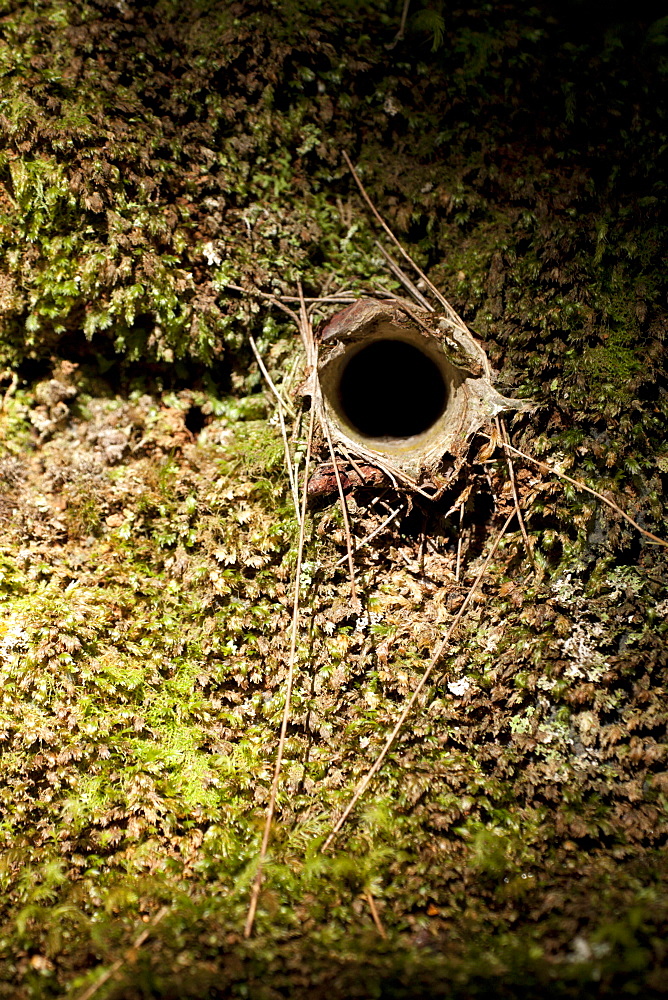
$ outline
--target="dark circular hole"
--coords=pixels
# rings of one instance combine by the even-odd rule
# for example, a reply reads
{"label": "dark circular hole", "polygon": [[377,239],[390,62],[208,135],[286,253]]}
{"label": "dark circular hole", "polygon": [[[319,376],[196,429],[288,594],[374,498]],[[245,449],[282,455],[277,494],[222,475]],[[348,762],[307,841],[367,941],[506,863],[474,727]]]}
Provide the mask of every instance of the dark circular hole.
{"label": "dark circular hole", "polygon": [[185,414],[185,426],[195,436],[201,432],[206,423],[206,418],[200,407],[195,405],[192,405]]}
{"label": "dark circular hole", "polygon": [[413,345],[397,340],[379,340],[362,349],[352,357],[343,371],[339,386],[339,401],[341,413],[354,428],[366,436],[377,438],[397,438],[408,437],[424,432],[442,415],[447,401],[447,391],[444,379],[436,364],[425,354]]}

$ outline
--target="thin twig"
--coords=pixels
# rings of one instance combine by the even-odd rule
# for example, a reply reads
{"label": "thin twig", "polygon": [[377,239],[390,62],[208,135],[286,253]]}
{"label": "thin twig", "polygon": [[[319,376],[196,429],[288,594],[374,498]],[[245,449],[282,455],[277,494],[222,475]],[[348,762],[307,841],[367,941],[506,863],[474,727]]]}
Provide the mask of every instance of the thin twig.
{"label": "thin twig", "polygon": [[368,286],[362,290],[368,295],[376,297],[380,296],[391,300],[404,301],[396,293],[381,287]]}
{"label": "thin twig", "polygon": [[379,242],[375,240],[375,244],[384,257],[388,266],[397,279],[401,282],[415,299],[421,307],[426,309],[430,312],[434,312],[434,308],[426,299],[410,279],[391,256]]}
{"label": "thin twig", "polygon": [[[354,289],[347,288],[339,289],[336,293],[328,294],[327,289],[331,275],[329,276],[322,290],[319,297],[304,297],[304,301],[309,303],[307,312],[309,317],[315,317],[321,310],[320,306],[337,303],[347,305],[354,304],[359,298],[359,293]],[[287,300],[292,297],[285,297]]]}
{"label": "thin twig", "polygon": [[[365,201],[378,222],[404,257],[411,265],[435,297],[445,313],[445,317],[440,317],[440,322],[448,324],[453,330],[455,334],[454,338],[470,353],[474,353],[482,363],[488,376],[491,377],[491,369],[485,352],[475,339],[464,322],[440,291],[431,281],[409,254],[384,220],[372,202],[347,153],[344,149],[342,154]],[[423,325],[421,320],[415,315],[413,318]]]}
{"label": "thin twig", "polygon": [[[297,278],[297,284],[300,306],[299,316],[297,321],[300,334],[306,354],[307,364],[310,368],[313,375],[317,372],[317,356],[318,352],[313,331],[306,309],[302,288],[301,281]],[[313,385],[316,391],[319,384],[316,377]]]}
{"label": "thin twig", "polygon": [[[350,294],[341,294],[337,295],[314,297],[304,297],[304,301],[311,304],[326,303],[352,303],[358,300]],[[282,296],[275,296],[283,302],[300,302],[299,296]]]}
{"label": "thin twig", "polygon": [[257,871],[251,892],[250,903],[243,934],[247,938],[251,936],[263,877],[263,867],[267,852],[277,796],[291,705],[291,699],[294,680],[297,640],[300,610],[300,586],[305,534],[308,475],[312,448],[315,413],[315,406],[311,405],[304,476],[295,580],[289,656],[284,707],[280,731],[279,742],[273,779],[263,833]]}
{"label": "thin twig", "polygon": [[418,564],[420,573],[424,575],[425,561],[426,534],[425,530],[426,516],[424,516],[421,530],[421,534],[418,552]]}
{"label": "thin twig", "polygon": [[462,530],[464,511],[465,504],[463,502],[460,506],[459,528],[457,550],[455,579],[458,584],[460,577],[461,558],[462,542]]}
{"label": "thin twig", "polygon": [[284,403],[266,368],[252,336],[249,334],[249,341],[259,367],[266,381],[278,404],[278,413],[281,432],[283,441],[288,477],[296,514],[299,518],[299,505],[298,486],[294,475],[283,411]]}
{"label": "thin twig", "polygon": [[[520,503],[517,487],[513,461],[509,453],[505,455],[509,476],[517,517],[524,541],[527,555],[535,568],[535,558],[527,530]],[[509,444],[509,436],[504,421],[502,417],[496,416],[495,422],[499,436],[504,444]]]}
{"label": "thin twig", "polygon": [[299,316],[299,328],[301,337],[304,344],[307,356],[307,364],[317,367],[317,360],[318,350],[313,331],[307,312],[303,295],[301,282],[298,278],[297,285],[299,296],[300,307]]}
{"label": "thin twig", "polygon": [[351,161],[347,152],[343,149],[342,154],[365,201],[381,226],[404,257],[408,261],[437,299],[453,322],[459,327],[463,326],[463,322],[441,293],[404,248],[377,210],[370,198]]}
{"label": "thin twig", "polygon": [[379,934],[383,939],[387,939],[387,934],[381,921],[375,903],[372,893],[369,889],[364,889],[364,896],[369,906],[374,923]]}
{"label": "thin twig", "polygon": [[322,846],[322,852],[327,851],[350,814],[372,780],[380,769],[388,753],[431,675],[441,658],[448,642],[464,614],[474,595],[478,585],[484,576],[491,561],[512,519],[515,515],[514,510],[508,517],[497,536],[483,565],[467,594],[460,608],[442,640],[438,643],[426,668],[414,692],[402,711],[398,720],[371,768],[358,783],[349,802]]}
{"label": "thin twig", "polygon": [[345,457],[359,477],[361,483],[364,484],[366,481],[366,477],[358,465],[353,457],[343,444],[340,443],[340,447]]}
{"label": "thin twig", "polygon": [[283,390],[286,395],[290,393],[293,381],[298,367],[301,362],[301,359],[298,353],[296,353],[292,366],[282,385]]}
{"label": "thin twig", "polygon": [[355,581],[355,571],[353,553],[353,543],[349,515],[336,455],[326,419],[323,423],[323,429],[327,442],[332,462],[337,485],[344,524],[349,570],[351,593],[351,600],[354,608],[358,607],[358,600]]}
{"label": "thin twig", "polygon": [[[123,957],[117,960],[90,986],[79,996],[78,1000],[90,1000],[107,981],[125,964],[127,952]],[[142,946],[156,926],[166,915],[169,910],[169,906],[164,906],[158,911],[138,936],[131,946],[132,950],[137,950]]]}
{"label": "thin twig", "polygon": [[271,302],[292,318],[298,328],[300,326],[298,317],[296,313],[282,302],[279,298],[269,293],[265,293],[258,289],[249,289],[227,282],[225,287],[247,295],[260,297]]}
{"label": "thin twig", "polygon": [[643,535],[658,544],[668,547],[668,542],[662,539],[643,528],[615,502],[606,497],[600,492],[535,458],[504,441],[500,441],[503,447],[538,466],[545,473],[554,475],[565,480],[581,490],[591,494],[617,513]]}
{"label": "thin twig", "polygon": [[[356,544],[356,551],[358,551],[376,537],[384,528],[388,526],[397,515],[404,509],[404,505],[401,505],[391,512],[390,515],[378,526],[361,540]],[[348,559],[347,555],[341,557],[335,564],[335,568],[341,565]]]}
{"label": "thin twig", "polygon": [[392,42],[385,46],[389,50],[393,49],[400,40],[404,37],[406,25],[410,4],[410,0],[404,0],[404,1],[399,29]]}
{"label": "thin twig", "polygon": [[[322,421],[322,429],[326,439],[331,457],[338,490],[344,523],[350,579],[352,605],[355,610],[359,603],[356,591],[352,536],[348,510],[337,460],[326,416]],[[298,290],[300,298],[300,316],[302,331],[302,336],[310,352],[314,368],[317,363],[317,350],[302,291],[301,282],[298,282]]]}

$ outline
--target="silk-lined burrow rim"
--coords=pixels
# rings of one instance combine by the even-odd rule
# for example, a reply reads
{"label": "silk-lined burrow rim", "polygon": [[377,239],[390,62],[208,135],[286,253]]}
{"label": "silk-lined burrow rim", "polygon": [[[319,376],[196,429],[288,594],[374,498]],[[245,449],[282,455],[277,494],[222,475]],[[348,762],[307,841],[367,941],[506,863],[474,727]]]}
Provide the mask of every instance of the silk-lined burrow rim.
{"label": "silk-lined burrow rim", "polygon": [[462,324],[460,329],[446,319],[402,303],[364,299],[334,315],[318,332],[319,346],[318,373],[320,414],[327,422],[332,436],[352,452],[368,458],[375,456],[411,477],[436,470],[447,455],[462,456],[472,435],[501,412],[525,407],[524,403],[501,396],[493,387],[484,353]]}

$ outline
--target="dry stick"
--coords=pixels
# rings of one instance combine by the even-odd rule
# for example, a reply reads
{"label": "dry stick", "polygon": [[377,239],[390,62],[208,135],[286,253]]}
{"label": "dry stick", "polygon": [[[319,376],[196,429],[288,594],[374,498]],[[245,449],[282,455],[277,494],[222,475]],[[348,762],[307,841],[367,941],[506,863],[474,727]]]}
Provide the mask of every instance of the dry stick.
{"label": "dry stick", "polygon": [[365,201],[381,226],[405,258],[412,266],[435,296],[450,318],[458,328],[462,328],[462,321],[449,303],[407,252],[389,227],[382,218],[371,200],[346,151],[342,150],[342,154]]}
{"label": "dry stick", "polygon": [[250,903],[243,934],[247,939],[252,933],[263,876],[263,866],[268,847],[272,821],[274,815],[290,710],[295,667],[300,605],[300,583],[304,544],[307,496],[307,485],[313,437],[315,406],[311,405],[306,454],[296,569],[289,656],[284,709],[282,718],[276,762],[263,834],[257,871],[251,893]]}
{"label": "dry stick", "polygon": [[[517,517],[524,541],[528,556],[535,568],[535,558],[526,527],[525,521],[521,509],[520,502],[516,482],[514,467],[510,453],[505,455]],[[505,444],[509,444],[509,436],[503,419],[497,416],[495,422],[500,439]]]}
{"label": "dry stick", "polygon": [[369,286],[363,289],[366,294],[370,294],[375,297],[382,296],[383,298],[400,302],[405,301],[393,291],[380,287]]}
{"label": "dry stick", "polygon": [[[404,509],[404,505],[401,505],[394,510],[393,510],[385,520],[371,532],[358,542],[355,550],[358,551],[380,533],[385,527],[389,525],[394,518]],[[342,564],[348,559],[347,555],[341,557],[335,564],[335,568]]]}
{"label": "dry stick", "polygon": [[328,445],[336,480],[344,524],[351,589],[351,598],[354,609],[358,604],[355,580],[355,571],[353,555],[353,543],[348,510],[337,460],[329,428],[326,419],[323,422],[323,428]]}
{"label": "dry stick", "polygon": [[[334,275],[330,275],[326,280],[319,297],[304,297],[304,302],[309,302],[308,313],[309,317],[317,315],[319,304],[329,304],[333,303],[352,304],[358,301],[359,295],[358,290],[345,287],[334,293],[329,294],[326,289]],[[283,298],[287,301],[292,297],[284,296]]]}
{"label": "dry stick", "polygon": [[[96,982],[89,987],[79,996],[78,1000],[90,1000],[101,987],[125,964],[126,959],[125,956],[113,963],[100,977]],[[170,907],[164,906],[157,912],[133,943],[131,947],[135,950],[141,947],[150,935],[155,926],[165,917]]]}
{"label": "dry stick", "polygon": [[[536,566],[533,550],[529,538],[521,508],[512,459],[507,452],[505,455],[517,518],[523,538],[528,556],[534,567]],[[505,443],[509,443],[509,437],[505,423],[502,417],[496,416],[494,421],[499,439]],[[487,355],[483,352],[483,363],[487,377],[491,382],[492,372]]]}
{"label": "dry stick", "polygon": [[291,317],[299,329],[299,320],[296,313],[275,296],[268,293],[263,292],[258,289],[249,289],[230,283],[226,283],[225,286],[226,287],[247,295],[261,297],[271,302],[284,312]]}
{"label": "dry stick", "polygon": [[284,394],[281,394],[275,384],[271,379],[254,340],[249,334],[249,340],[259,367],[272,393],[276,399],[280,408],[284,409],[291,417],[295,417],[295,410],[285,392],[285,381],[281,386]]}
{"label": "dry stick", "polygon": [[[348,510],[336,456],[326,416],[323,415],[322,423],[333,465],[343,516],[350,576],[351,596],[353,608],[357,608],[358,602],[355,580],[355,573],[353,555],[353,543]],[[315,368],[317,362],[316,355],[317,351],[311,325],[307,314],[305,302],[303,296],[301,282],[297,282],[300,299],[300,312],[302,335],[307,347],[307,352],[311,357],[311,362]],[[312,406],[315,410],[315,400]]]}
{"label": "dry stick", "polygon": [[600,500],[610,508],[615,511],[642,534],[658,544],[668,547],[668,542],[662,539],[643,528],[614,502],[587,485],[563,473],[541,461],[536,459],[502,440],[502,446],[539,467],[545,473],[554,475],[565,480],[581,490],[587,492]]}
{"label": "dry stick", "polygon": [[423,524],[421,532],[421,537],[418,552],[418,565],[420,574],[424,575],[425,563],[425,558],[426,536],[425,530],[426,516],[423,520]]}
{"label": "dry stick", "polygon": [[428,325],[417,315],[415,313],[411,307],[404,301],[397,299],[397,305],[419,325],[426,332],[431,335],[432,331]]}
{"label": "dry stick", "polygon": [[[366,450],[363,451],[358,445],[358,458],[360,454],[367,459],[372,466],[380,469],[387,475],[395,489],[399,489],[397,478],[401,478],[401,474],[397,472],[397,476],[394,475],[388,466],[383,465],[381,461],[377,457],[376,453],[373,453]],[[346,457],[353,463],[352,457],[349,451],[345,450]],[[364,481],[367,478],[361,475],[361,477]],[[356,466],[354,466],[359,473],[359,472]]]}
{"label": "dry stick", "polygon": [[[304,301],[311,304],[326,303],[352,303],[358,300],[349,293],[345,293],[338,295],[315,297],[304,297]],[[283,302],[301,302],[298,296],[277,296]]]}
{"label": "dry stick", "polygon": [[363,793],[382,766],[383,762],[432,673],[442,657],[445,647],[471,601],[478,585],[485,574],[503,536],[515,514],[513,510],[497,536],[483,565],[444,637],[438,644],[418,684],[410,698],[376,760],[364,777],[359,781],[349,802],[322,846],[322,852],[327,851]]}
{"label": "dry stick", "polygon": [[[444,319],[454,330],[465,337],[469,342],[468,347],[475,349],[490,375],[489,363],[484,350],[478,345],[465,324],[447,300],[408,253],[381,216],[371,200],[346,151],[342,150],[342,154],[365,201],[381,226],[404,257],[409,262],[431,291],[443,309],[446,315]],[[422,322],[418,317],[411,313],[416,321],[424,326]]]}
{"label": "dry stick", "polygon": [[410,5],[410,0],[404,0],[400,25],[399,29],[392,43],[386,47],[390,49],[392,48],[404,37],[408,13]]}
{"label": "dry stick", "polygon": [[301,281],[297,278],[297,284],[300,306],[299,318],[297,319],[298,327],[306,354],[307,360],[307,364],[311,367],[314,380],[314,385],[316,389],[318,385],[317,378],[317,348],[314,337],[312,327],[309,320],[304,299]]}
{"label": "dry stick", "polygon": [[297,353],[295,356],[292,367],[286,378],[282,383],[282,387],[285,394],[288,395],[291,389],[294,378],[301,359]]}
{"label": "dry stick", "polygon": [[385,249],[379,241],[375,241],[375,245],[380,251],[384,257],[388,266],[392,272],[407,289],[419,304],[430,312],[434,312],[434,308],[431,305],[408,277]]}
{"label": "dry stick", "polygon": [[458,584],[460,577],[461,558],[462,542],[462,530],[464,511],[465,504],[463,502],[460,506],[459,531],[458,538],[456,564],[455,580]]}
{"label": "dry stick", "polygon": [[366,484],[366,478],[364,474],[349,451],[340,443],[341,449],[345,457],[350,463],[352,467],[359,477],[362,484]]}
{"label": "dry stick", "polygon": [[299,517],[299,507],[298,486],[294,474],[290,453],[283,411],[284,407],[283,401],[265,366],[252,336],[249,335],[249,341],[259,367],[266,381],[278,404],[278,413],[284,448],[287,470],[291,492],[297,517]]}
{"label": "dry stick", "polygon": [[381,921],[371,892],[369,889],[365,889],[363,894],[369,906],[375,926],[379,934],[383,939],[387,939],[387,934]]}

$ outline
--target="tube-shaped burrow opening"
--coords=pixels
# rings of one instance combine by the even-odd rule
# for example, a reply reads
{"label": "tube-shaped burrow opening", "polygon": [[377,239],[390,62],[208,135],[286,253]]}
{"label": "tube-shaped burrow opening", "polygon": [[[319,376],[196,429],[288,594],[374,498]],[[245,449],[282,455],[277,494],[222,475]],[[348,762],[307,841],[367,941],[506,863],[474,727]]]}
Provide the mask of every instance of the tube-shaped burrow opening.
{"label": "tube-shaped burrow opening", "polygon": [[383,456],[395,467],[414,477],[427,465],[439,464],[444,453],[457,446],[466,423],[466,393],[460,391],[466,375],[448,359],[439,338],[383,316],[376,321],[372,311],[368,322],[355,324],[356,316],[344,313],[323,332],[318,374],[324,415],[336,439],[347,447]]}
{"label": "tube-shaped burrow opening", "polygon": [[403,439],[420,435],[429,430],[444,412],[448,398],[446,382],[442,371],[432,358],[413,343],[394,338],[375,340],[350,354],[341,366],[334,405],[347,424],[363,437],[377,439]]}
{"label": "tube-shaped burrow opening", "polygon": [[[459,469],[472,435],[500,411],[516,405],[495,392],[489,380],[475,373],[482,353],[464,330],[447,332],[447,321],[416,312],[406,303],[359,300],[318,328],[317,391],[314,395],[316,410],[331,443],[340,446],[342,455],[377,462],[387,473],[419,479],[441,469],[451,458]],[[458,361],[462,353],[466,360],[463,365]]]}

